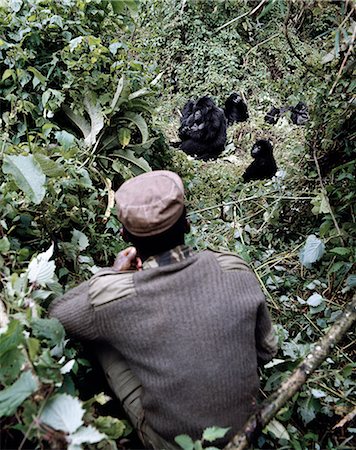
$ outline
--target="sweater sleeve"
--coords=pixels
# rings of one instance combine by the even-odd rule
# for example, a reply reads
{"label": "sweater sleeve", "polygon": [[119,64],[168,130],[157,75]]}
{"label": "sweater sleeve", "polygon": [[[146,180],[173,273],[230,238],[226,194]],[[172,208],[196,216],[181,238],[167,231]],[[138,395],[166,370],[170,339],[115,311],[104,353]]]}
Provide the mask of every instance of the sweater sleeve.
{"label": "sweater sleeve", "polygon": [[49,311],[50,317],[55,317],[61,322],[69,336],[82,340],[95,340],[97,337],[94,322],[94,310],[89,301],[89,281],[85,281],[76,287],[70,290],[63,296],[53,301],[50,306]]}
{"label": "sweater sleeve", "polygon": [[274,331],[267,306],[265,302],[264,302],[259,305],[257,313],[256,327],[255,331],[256,345],[257,357],[258,365],[261,366],[265,364],[273,358],[277,352],[277,337]]}

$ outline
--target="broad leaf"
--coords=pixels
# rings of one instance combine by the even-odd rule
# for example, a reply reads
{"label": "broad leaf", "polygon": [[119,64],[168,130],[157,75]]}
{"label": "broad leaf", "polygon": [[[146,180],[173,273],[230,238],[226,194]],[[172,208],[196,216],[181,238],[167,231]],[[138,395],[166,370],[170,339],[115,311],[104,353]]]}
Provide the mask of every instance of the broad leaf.
{"label": "broad leaf", "polygon": [[50,347],[60,344],[64,341],[65,334],[64,329],[61,323],[55,318],[48,319],[34,318],[31,322],[33,334],[37,337],[48,340]]}
{"label": "broad leaf", "polygon": [[66,150],[72,147],[75,143],[75,136],[72,134],[64,130],[60,131],[55,132],[55,136],[59,144]]}
{"label": "broad leaf", "polygon": [[[141,157],[141,158],[136,157],[133,151],[131,150],[121,150],[120,152],[116,154],[117,157],[126,161],[137,167],[141,173],[148,172],[152,170],[149,165],[145,159]],[[113,163],[113,167],[115,171],[114,163]]]}
{"label": "broad leaf", "polygon": [[275,419],[272,419],[270,423],[265,427],[264,431],[268,431],[269,432],[275,437],[278,439],[290,440],[290,437],[288,432],[284,426],[280,422]]}
{"label": "broad leaf", "polygon": [[307,301],[307,303],[309,306],[316,307],[320,305],[323,301],[323,297],[319,294],[317,293],[315,293],[309,297]]}
{"label": "broad leaf", "polygon": [[61,164],[51,159],[47,156],[40,153],[36,153],[34,157],[36,161],[41,167],[41,168],[45,175],[51,178],[53,177],[54,178],[62,176],[66,173],[65,172]]}
{"label": "broad leaf", "polygon": [[230,427],[226,428],[224,428],[213,426],[214,427],[209,427],[204,430],[202,438],[205,441],[212,442],[216,440],[217,439],[224,437],[226,434],[230,429]]}
{"label": "broad leaf", "polygon": [[100,416],[95,419],[94,424],[99,431],[104,433],[111,439],[117,439],[121,437],[124,433],[126,428],[124,422],[116,418],[109,416]]}
{"label": "broad leaf", "polygon": [[325,246],[323,242],[314,235],[309,235],[306,241],[305,245],[302,249],[300,253],[300,260],[301,264],[307,268],[311,268],[312,264],[321,259],[325,251]]}
{"label": "broad leaf", "polygon": [[85,143],[89,146],[95,145],[97,135],[101,131],[104,126],[104,117],[102,113],[100,104],[96,97],[93,93],[89,93],[91,94],[86,95],[83,102],[85,108],[90,118],[91,124],[91,129],[89,135],[85,139]]}
{"label": "broad leaf", "polygon": [[123,127],[119,129],[119,141],[123,148],[125,148],[130,142],[131,137],[131,133],[130,129]]}
{"label": "broad leaf", "polygon": [[146,142],[148,138],[148,129],[147,124],[143,117],[139,114],[138,114],[131,112],[126,112],[123,117],[124,118],[134,123],[139,129],[141,133],[142,137],[142,143]]}
{"label": "broad leaf", "polygon": [[86,235],[80,231],[76,229],[74,229],[72,233],[72,237],[71,242],[72,244],[79,247],[79,251],[82,251],[86,249],[89,245],[89,241]]}
{"label": "broad leaf", "polygon": [[56,430],[60,430],[69,433],[74,433],[83,423],[82,419],[85,412],[80,401],[78,399],[66,394],[61,394],[51,398],[44,408],[40,418],[41,421]]}
{"label": "broad leaf", "polygon": [[119,81],[111,104],[110,106],[112,110],[115,110],[117,103],[120,97],[121,93],[123,89],[124,83],[124,77],[122,76]]}
{"label": "broad leaf", "polygon": [[45,195],[46,191],[45,187],[46,177],[42,170],[40,165],[34,159],[33,155],[23,156],[22,155],[14,156],[5,155],[2,169],[4,173],[12,175],[16,184],[28,197],[33,203],[38,204],[42,201]]}
{"label": "broad leaf", "polygon": [[36,283],[42,285],[44,285],[53,279],[54,274],[55,270],[55,261],[48,261],[52,257],[54,248],[54,244],[52,244],[46,252],[41,253],[32,259],[28,267],[28,275],[30,283]]}
{"label": "broad leaf", "polygon": [[68,106],[64,105],[63,104],[62,108],[64,112],[68,117],[81,131],[85,139],[88,137],[91,131],[90,123],[83,117],[73,112]]}
{"label": "broad leaf", "polygon": [[193,450],[194,446],[194,443],[190,436],[183,434],[184,435],[179,435],[174,438],[175,442],[184,450]]}
{"label": "broad leaf", "polygon": [[0,392],[0,417],[9,416],[15,413],[17,409],[23,402],[26,399],[32,394],[39,388],[38,384],[38,380],[34,377],[31,371],[25,371],[20,377],[14,384]]}
{"label": "broad leaf", "polygon": [[[107,437],[105,434],[101,433],[93,427],[89,425],[89,426],[80,428],[74,433],[70,435],[67,439],[71,446],[72,445],[79,445],[83,443],[87,443],[91,444],[94,443],[99,442]],[[68,450],[70,449],[70,445],[69,447]]]}
{"label": "broad leaf", "polygon": [[150,92],[150,90],[146,88],[143,88],[129,95],[128,100],[132,100],[136,98],[144,96]]}

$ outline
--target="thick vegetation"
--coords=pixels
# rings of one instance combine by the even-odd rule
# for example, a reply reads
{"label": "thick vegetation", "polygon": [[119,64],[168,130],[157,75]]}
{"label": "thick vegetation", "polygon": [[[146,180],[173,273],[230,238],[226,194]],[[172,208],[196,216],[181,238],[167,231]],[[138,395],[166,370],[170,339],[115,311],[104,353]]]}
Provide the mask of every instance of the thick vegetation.
{"label": "thick vegetation", "polygon": [[[3,388],[0,397],[4,448],[81,448],[116,448],[130,428],[101,392],[84,385],[93,370],[77,344],[68,341],[60,324],[45,313],[52,298],[94,273],[98,266],[108,265],[124,244],[117,236],[119,225],[114,215],[112,191],[125,179],[152,168],[167,168],[177,171],[184,179],[192,231],[187,242],[196,248],[223,247],[239,253],[250,262],[266,294],[280,340],[280,354],[264,369],[263,390],[267,396],[287,377],[321,335],[336,321],[354,290],[355,231],[354,122],[352,47],[356,31],[351,4],[336,2],[269,0],[263,2],[150,0],[139,5],[134,1],[67,0],[62,2],[8,0],[0,9],[0,57],[1,153],[0,240],[1,292],[0,381]],[[324,363],[263,432],[255,448],[352,448],[354,432],[349,418],[356,405],[355,396],[353,338],[350,332]],[[248,101],[250,121],[232,126],[228,132],[228,145],[219,160],[205,163],[193,160],[178,150],[168,149],[167,142],[177,140],[178,112],[187,99],[210,94],[220,106],[231,91],[241,91]],[[256,139],[272,139],[281,176],[267,182],[242,183],[241,175],[250,162],[249,152]],[[287,115],[273,127],[262,120],[271,106],[292,105],[304,100],[310,108],[310,121],[304,128],[293,125]]]}

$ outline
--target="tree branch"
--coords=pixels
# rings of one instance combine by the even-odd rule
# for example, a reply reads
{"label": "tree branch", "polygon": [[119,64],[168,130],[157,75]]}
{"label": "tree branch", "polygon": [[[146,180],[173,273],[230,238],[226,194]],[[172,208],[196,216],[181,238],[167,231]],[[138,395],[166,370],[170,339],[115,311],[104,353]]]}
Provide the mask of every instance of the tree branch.
{"label": "tree branch", "polygon": [[282,383],[278,390],[263,402],[260,410],[249,418],[241,432],[234,436],[224,450],[242,450],[247,449],[252,441],[258,436],[260,432],[278,412],[283,406],[302,386],[310,375],[326,358],[335,346],[341,339],[356,319],[356,295],[354,295],[351,301],[347,306],[341,316],[296,369],[290,377],[286,381]]}

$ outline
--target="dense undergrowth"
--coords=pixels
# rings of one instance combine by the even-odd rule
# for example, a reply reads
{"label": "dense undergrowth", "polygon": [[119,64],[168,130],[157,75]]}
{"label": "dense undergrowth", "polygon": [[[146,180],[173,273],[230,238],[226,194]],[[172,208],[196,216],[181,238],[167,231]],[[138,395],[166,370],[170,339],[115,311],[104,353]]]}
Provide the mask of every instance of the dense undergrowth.
{"label": "dense undergrowth", "polygon": [[[267,0],[258,4],[241,1],[191,1],[151,0],[138,5],[135,1],[111,2],[68,0],[61,2],[11,0],[0,8],[1,188],[1,222],[0,257],[2,292],[1,296],[0,375],[3,448],[108,448],[133,445],[122,440],[130,429],[116,405],[100,392],[106,387],[89,386],[85,381],[98,375],[77,343],[68,342],[58,321],[46,319],[47,306],[53,298],[109,263],[124,245],[118,237],[119,225],[114,215],[112,192],[123,180],[151,168],[169,168],[183,176],[192,231],[186,241],[197,249],[221,247],[239,253],[251,264],[265,291],[280,341],[279,355],[263,370],[263,396],[268,396],[291,372],[313,345],[339,317],[355,286],[354,266],[355,250],[354,105],[352,101],[354,63],[349,48],[356,36],[351,7],[341,2],[295,2]],[[347,417],[356,407],[354,374],[354,335],[350,332],[262,434],[255,448],[331,449],[352,448],[355,431]],[[248,101],[250,121],[229,128],[227,148],[218,160],[205,163],[194,160],[166,145],[177,140],[179,110],[187,99],[209,94],[221,105],[231,91],[241,91]],[[255,140],[266,136],[273,141],[280,175],[271,181],[242,184],[241,175],[250,160],[249,152]],[[275,127],[264,123],[263,116],[272,105],[296,104],[300,99],[308,104],[311,118],[306,127],[294,126],[286,115]],[[237,17],[241,18],[227,26],[222,26]]]}

